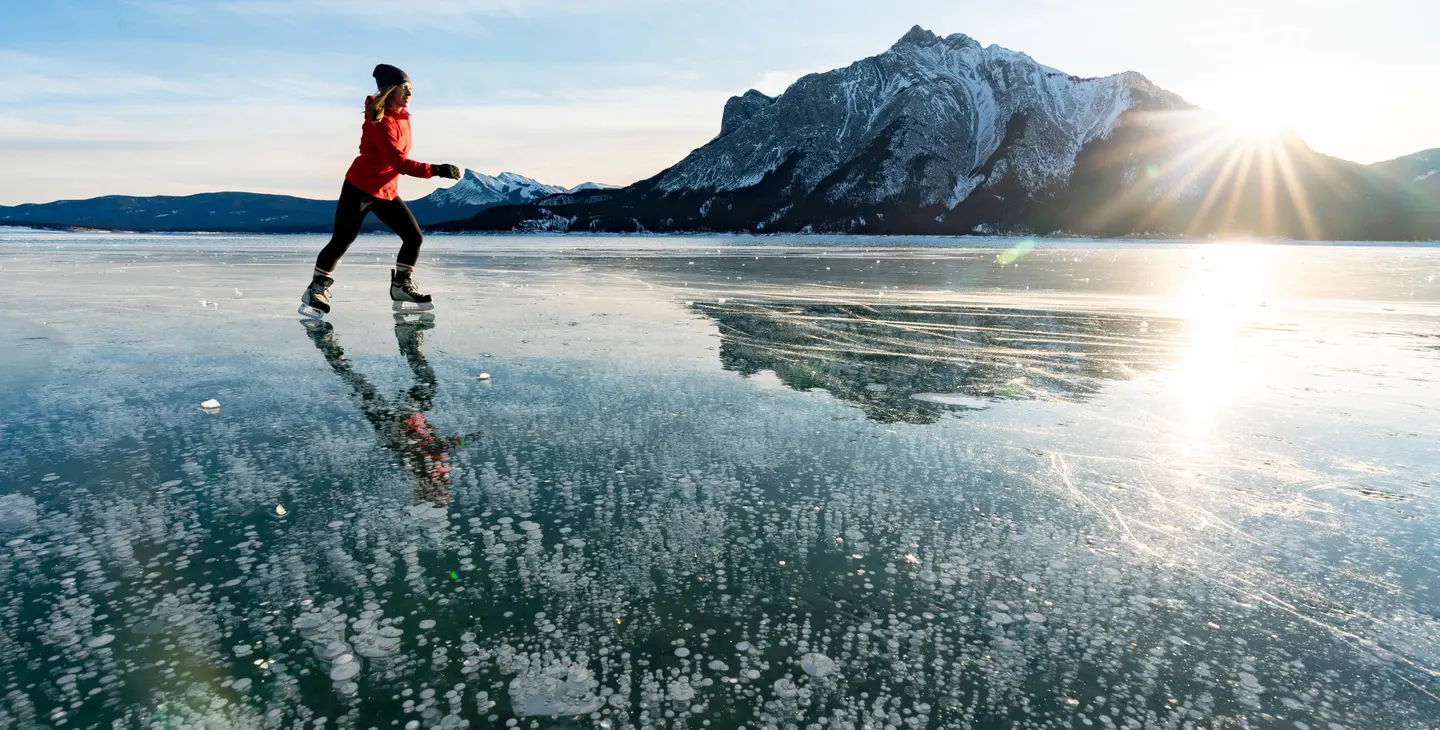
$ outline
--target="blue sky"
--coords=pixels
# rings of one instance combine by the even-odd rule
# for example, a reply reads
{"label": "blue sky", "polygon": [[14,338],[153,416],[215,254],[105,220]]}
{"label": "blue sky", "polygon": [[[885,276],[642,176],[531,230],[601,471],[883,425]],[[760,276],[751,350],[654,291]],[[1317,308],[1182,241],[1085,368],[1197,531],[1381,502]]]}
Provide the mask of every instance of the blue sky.
{"label": "blue sky", "polygon": [[[914,24],[1012,48],[1069,73],[1094,77],[1133,69],[1204,107],[1288,123],[1321,152],[1366,163],[1440,145],[1440,46],[1431,38],[1440,25],[1440,4],[1429,0],[1090,0],[929,1],[593,0],[217,0],[209,3],[168,0],[8,0],[0,5],[0,59],[10,100],[0,115],[0,205],[109,194],[179,194],[215,190],[245,190],[333,198],[358,140],[359,102],[372,87],[369,70],[381,60],[407,69],[416,84],[414,158],[494,172],[513,171],[555,184],[631,182],[658,172],[717,133],[724,99],[753,87],[775,94],[804,73],[835,68],[882,51]],[[418,198],[437,184],[406,179],[401,194]]]}

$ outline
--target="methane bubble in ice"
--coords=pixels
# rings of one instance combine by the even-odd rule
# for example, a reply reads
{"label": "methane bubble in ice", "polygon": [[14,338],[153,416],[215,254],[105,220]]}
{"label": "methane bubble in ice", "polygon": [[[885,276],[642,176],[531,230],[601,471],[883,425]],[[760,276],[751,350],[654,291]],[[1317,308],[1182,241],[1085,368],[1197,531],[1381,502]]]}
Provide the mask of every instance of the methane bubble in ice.
{"label": "methane bubble in ice", "polygon": [[330,671],[330,678],[334,681],[347,681],[359,674],[361,668],[358,660],[352,656],[346,655],[350,660],[343,662],[337,661]]}
{"label": "methane bubble in ice", "polygon": [[836,669],[836,663],[826,655],[815,652],[804,654],[800,662],[803,671],[807,674],[815,677],[824,677],[834,673]]}
{"label": "methane bubble in ice", "polygon": [[780,678],[774,682],[773,689],[778,696],[783,698],[790,699],[796,697],[799,693],[798,689],[789,678]]}
{"label": "methane bubble in ice", "polygon": [[37,508],[35,499],[17,494],[0,495],[0,533],[9,532],[22,532],[31,528],[37,520]]}
{"label": "methane bubble in ice", "polygon": [[518,716],[568,716],[589,714],[598,710],[603,704],[603,699],[594,692],[599,683],[583,667],[555,664],[539,669],[528,668],[510,682],[509,691],[513,712]]}
{"label": "methane bubble in ice", "polygon": [[695,697],[695,690],[684,677],[671,683],[668,690],[668,694],[671,700],[680,703],[686,703]]}

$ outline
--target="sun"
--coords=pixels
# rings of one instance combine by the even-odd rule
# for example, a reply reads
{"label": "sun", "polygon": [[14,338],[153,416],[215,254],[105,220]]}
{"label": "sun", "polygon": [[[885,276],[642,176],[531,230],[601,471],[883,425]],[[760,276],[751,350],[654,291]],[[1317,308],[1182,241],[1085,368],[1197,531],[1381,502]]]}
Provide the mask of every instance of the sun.
{"label": "sun", "polygon": [[1249,107],[1244,109],[1230,110],[1220,112],[1225,122],[1239,138],[1254,142],[1261,142],[1278,138],[1287,130],[1289,125],[1280,114],[1273,110],[1260,107]]}

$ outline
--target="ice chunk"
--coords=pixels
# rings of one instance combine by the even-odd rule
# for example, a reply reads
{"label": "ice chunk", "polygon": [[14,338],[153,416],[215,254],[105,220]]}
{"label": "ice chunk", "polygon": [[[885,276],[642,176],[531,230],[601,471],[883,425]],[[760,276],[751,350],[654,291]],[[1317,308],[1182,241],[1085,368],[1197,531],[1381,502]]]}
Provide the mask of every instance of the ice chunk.
{"label": "ice chunk", "polygon": [[288,513],[285,507],[281,504],[277,504],[275,508],[276,514],[281,517],[285,517]]}
{"label": "ice chunk", "polygon": [[490,380],[491,377],[489,373],[483,372],[479,374],[477,379],[483,381]]}
{"label": "ice chunk", "polygon": [[200,406],[205,412],[210,413],[216,412],[222,407],[218,400],[211,398],[201,403]]}
{"label": "ice chunk", "polygon": [[811,652],[804,655],[800,660],[801,668],[806,674],[816,677],[824,677],[834,673],[837,668],[835,662],[823,653]]}

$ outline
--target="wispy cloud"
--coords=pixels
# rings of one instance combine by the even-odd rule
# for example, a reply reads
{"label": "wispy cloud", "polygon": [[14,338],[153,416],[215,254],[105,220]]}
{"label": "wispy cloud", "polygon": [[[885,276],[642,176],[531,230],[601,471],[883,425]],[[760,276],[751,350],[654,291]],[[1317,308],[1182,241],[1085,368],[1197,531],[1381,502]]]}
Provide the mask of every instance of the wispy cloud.
{"label": "wispy cloud", "polygon": [[[52,94],[32,97],[24,107],[0,107],[0,168],[32,171],[22,177],[0,178],[0,205],[110,194],[183,194],[228,188],[329,198],[354,153],[360,122],[357,89],[299,73],[285,81],[285,63],[247,75],[229,75],[212,69],[178,82],[79,61],[0,51],[0,64],[12,63],[35,79],[52,79]],[[722,104],[733,89],[705,88],[690,72],[646,64],[620,64],[611,70],[597,65],[547,68],[566,83],[541,84],[547,69],[507,62],[454,64],[425,88],[415,104],[416,159],[453,163],[489,172],[511,170],[561,185],[594,180],[620,184],[646,177],[673,163],[717,132]],[[406,179],[401,190],[408,198],[424,195],[438,183]],[[334,59],[334,65],[367,68],[354,59]],[[445,88],[462,88],[464,93],[440,93]]]}
{"label": "wispy cloud", "polygon": [[432,0],[412,3],[397,3],[392,0],[229,0],[200,4],[170,0],[137,0],[137,6],[174,19],[201,19],[223,14],[305,20],[326,19],[347,21],[369,27],[411,30],[435,30],[468,35],[487,35],[490,29],[482,20],[500,18],[519,19],[542,18],[563,15],[597,15],[627,11],[660,4],[657,0],[547,0],[541,3],[530,0]]}
{"label": "wispy cloud", "polygon": [[0,49],[0,66],[6,69],[7,83],[11,88],[23,89],[29,100],[68,96],[82,97],[91,100],[159,92],[186,94],[202,91],[203,86],[146,73],[76,62],[61,58]]}
{"label": "wispy cloud", "polygon": [[759,75],[752,84],[753,88],[772,97],[781,94],[791,85],[800,78],[811,73],[823,72],[830,69],[815,68],[804,70],[772,70],[766,71]]}

